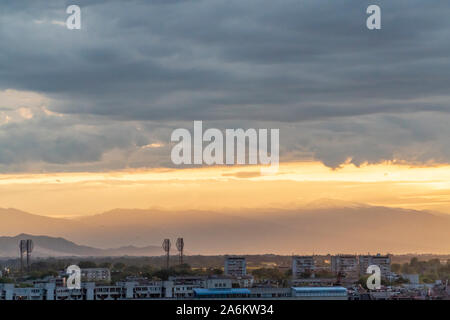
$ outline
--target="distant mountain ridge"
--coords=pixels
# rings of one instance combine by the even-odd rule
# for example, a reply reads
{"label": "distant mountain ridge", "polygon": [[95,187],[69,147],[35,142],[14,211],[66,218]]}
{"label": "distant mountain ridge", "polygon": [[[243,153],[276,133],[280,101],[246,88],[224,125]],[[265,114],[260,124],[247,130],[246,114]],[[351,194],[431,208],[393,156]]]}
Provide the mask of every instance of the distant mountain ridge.
{"label": "distant mountain ridge", "polygon": [[[0,235],[12,237],[22,233],[43,235],[68,239],[88,248],[74,249],[67,245],[66,249],[49,247],[47,253],[78,254],[126,254],[149,255],[151,251],[138,248],[120,248],[129,245],[146,247],[150,244],[160,244],[164,238],[170,238],[174,242],[177,237],[184,237],[186,246],[185,250],[191,254],[256,254],[265,253],[288,254],[377,252],[406,253],[433,253],[448,254],[450,250],[450,216],[423,211],[329,201],[319,201],[309,206],[296,209],[265,209],[209,211],[194,210],[184,211],[167,211],[155,209],[116,209],[101,214],[73,219],[52,218],[35,215],[13,209],[0,209]],[[0,253],[3,248],[0,242]]]}
{"label": "distant mountain ridge", "polygon": [[107,249],[101,249],[77,244],[60,237],[39,236],[26,234],[21,234],[13,237],[0,237],[0,257],[17,257],[19,254],[19,250],[18,245],[21,240],[29,239],[33,240],[34,244],[33,256],[42,257],[79,256],[142,256],[159,255],[163,253],[159,246],[154,246],[140,247],[130,246]]}

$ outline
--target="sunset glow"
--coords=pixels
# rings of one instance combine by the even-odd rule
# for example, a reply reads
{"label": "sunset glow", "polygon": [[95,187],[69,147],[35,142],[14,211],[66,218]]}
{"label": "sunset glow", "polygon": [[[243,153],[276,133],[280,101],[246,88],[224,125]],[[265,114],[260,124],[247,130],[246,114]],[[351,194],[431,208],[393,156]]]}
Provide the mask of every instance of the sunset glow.
{"label": "sunset glow", "polygon": [[[332,199],[366,204],[432,210],[446,213],[450,212],[450,166],[419,167],[386,163],[375,165],[366,165],[359,167],[349,164],[337,169],[331,169],[318,162],[281,163],[279,172],[275,175],[260,175],[259,167],[254,166],[238,167],[207,167],[191,169],[145,169],[99,173],[68,173],[3,175],[0,179],[0,200],[5,207],[12,207],[44,215],[71,216],[97,213],[116,208],[146,208],[155,207],[169,209],[218,209],[233,207],[257,208],[274,207],[286,208],[306,205],[318,199]],[[27,203],[23,202],[23,197],[27,197]]]}

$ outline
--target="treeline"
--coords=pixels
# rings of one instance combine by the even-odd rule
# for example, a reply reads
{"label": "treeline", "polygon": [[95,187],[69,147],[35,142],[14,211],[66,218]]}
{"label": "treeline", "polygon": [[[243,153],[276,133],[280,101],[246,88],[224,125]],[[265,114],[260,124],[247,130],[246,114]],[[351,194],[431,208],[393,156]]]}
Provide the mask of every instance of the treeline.
{"label": "treeline", "polygon": [[[190,256],[185,259],[186,263],[179,265],[177,257],[171,257],[169,270],[165,266],[165,257],[118,257],[96,258],[70,258],[60,259],[52,258],[35,260],[25,274],[20,274],[19,269],[12,266],[10,274],[3,273],[4,275],[0,282],[8,282],[11,276],[30,279],[41,279],[47,276],[55,276],[70,265],[75,264],[82,268],[107,268],[111,270],[112,283],[130,277],[145,277],[149,279],[155,279],[165,280],[171,276],[219,275],[223,273],[224,256]],[[414,256],[409,262],[392,264],[392,271],[398,274],[419,274],[422,282],[427,283],[432,283],[438,280],[450,279],[450,260],[445,261],[436,258],[423,261]],[[248,271],[259,282],[271,281],[282,285],[291,278],[291,270],[285,267],[279,268],[277,264],[266,263],[277,256],[270,255],[262,255],[260,256],[246,256],[254,258],[259,257],[254,261],[247,261]],[[331,278],[335,276],[324,269],[314,275],[319,278]],[[284,256],[282,264],[286,266],[288,262]],[[311,275],[305,274],[303,278],[307,278]],[[3,262],[3,266],[9,266]],[[189,262],[194,262],[194,266]]]}
{"label": "treeline", "polygon": [[394,273],[401,274],[420,274],[420,280],[425,283],[432,283],[437,280],[441,280],[450,279],[450,259],[443,262],[439,259],[431,259],[427,261],[420,261],[417,257],[413,257],[408,264],[408,262],[401,264],[392,264],[391,268]]}
{"label": "treeline", "polygon": [[143,277],[149,279],[162,280],[166,280],[171,276],[178,276],[182,275],[186,276],[193,275],[219,275],[223,273],[222,269],[216,268],[208,268],[196,269],[187,264],[176,265],[169,268],[169,269],[148,264],[135,265],[130,263],[118,262],[113,263],[109,262],[101,262],[99,263],[92,260],[84,260],[78,261],[57,260],[53,261],[39,261],[32,264],[30,269],[25,274],[27,279],[41,279],[47,276],[57,276],[59,272],[65,270],[69,265],[74,264],[78,265],[81,269],[90,268],[108,268],[111,272],[111,283],[122,280],[128,277]]}

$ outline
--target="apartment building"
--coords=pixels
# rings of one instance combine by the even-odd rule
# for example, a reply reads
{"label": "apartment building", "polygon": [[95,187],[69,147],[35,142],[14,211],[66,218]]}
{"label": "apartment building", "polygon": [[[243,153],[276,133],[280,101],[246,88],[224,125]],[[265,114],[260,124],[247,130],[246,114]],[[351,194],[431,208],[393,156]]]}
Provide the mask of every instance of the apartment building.
{"label": "apartment building", "polygon": [[363,255],[359,256],[359,264],[360,272],[359,270],[360,275],[362,275],[366,274],[367,270],[367,268],[371,265],[376,265],[380,267],[381,272],[381,276],[384,278],[389,277],[391,274],[391,256],[389,255],[382,255],[379,254],[375,255]]}
{"label": "apartment building", "polygon": [[57,286],[55,282],[37,283],[33,287],[25,288],[17,288],[12,284],[0,284],[0,300],[108,300],[168,298],[183,299],[194,297],[194,289],[200,289],[223,290],[232,288],[232,279],[229,277],[215,276],[200,276],[196,277],[170,277],[168,281],[153,281],[142,278],[131,281],[124,281],[118,282],[114,285],[97,285],[93,282],[82,282],[81,289],[72,289]]}
{"label": "apartment building", "polygon": [[355,255],[337,255],[331,257],[331,271],[336,274],[340,273],[344,276],[348,278],[355,278],[359,277],[359,270],[358,257]]}
{"label": "apartment building", "polygon": [[310,277],[314,275],[316,269],[315,268],[315,261],[314,256],[293,256],[292,259],[292,275],[294,279],[304,278],[307,274]]}
{"label": "apartment building", "polygon": [[145,281],[119,282],[111,286],[98,286],[94,283],[82,283],[81,289],[69,289],[65,287],[56,287],[54,283],[40,284],[35,287],[25,288],[17,288],[12,284],[0,284],[0,300],[111,300],[166,299],[195,299],[240,298],[263,299],[295,299],[299,300],[312,299],[340,299],[344,298],[346,293],[344,290],[331,287],[297,288],[299,287],[285,288],[233,288],[229,286],[231,284],[230,279],[217,279],[207,279],[203,283],[208,285],[208,287],[196,287],[191,284],[176,281]]}
{"label": "apartment building", "polygon": [[246,276],[247,272],[246,271],[246,261],[245,257],[229,256],[231,257],[226,257],[224,267],[224,271],[225,275],[239,277]]}
{"label": "apartment building", "polygon": [[94,281],[109,281],[111,280],[111,276],[110,271],[108,268],[84,268],[82,269],[81,270],[81,275],[83,280],[89,282]]}

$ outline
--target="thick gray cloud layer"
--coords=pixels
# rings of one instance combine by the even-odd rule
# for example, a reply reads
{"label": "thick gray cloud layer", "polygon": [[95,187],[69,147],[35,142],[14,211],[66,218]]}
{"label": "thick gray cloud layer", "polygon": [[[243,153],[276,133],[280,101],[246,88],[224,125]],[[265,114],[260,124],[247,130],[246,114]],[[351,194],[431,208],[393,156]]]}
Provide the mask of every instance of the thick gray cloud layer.
{"label": "thick gray cloud layer", "polygon": [[[292,160],[313,157],[335,167],[350,158],[356,163],[396,159],[410,161],[436,161],[449,162],[448,143],[440,137],[448,130],[444,124],[450,120],[449,94],[450,4],[447,0],[428,2],[421,0],[395,1],[268,0],[112,1],[77,1],[82,9],[82,31],[70,31],[60,24],[68,17],[64,10],[72,1],[1,1],[0,7],[0,90],[10,89],[37,92],[51,99],[47,109],[65,116],[49,120],[44,115],[18,123],[0,125],[0,162],[7,171],[21,163],[43,163],[65,165],[64,169],[76,168],[81,163],[96,163],[93,167],[156,166],[169,164],[168,149],[146,150],[151,154],[129,157],[146,144],[161,141],[167,144],[171,128],[190,125],[189,120],[205,120],[218,127],[234,127],[273,126],[281,129],[282,158]],[[365,27],[366,9],[372,3],[382,7],[382,30],[370,31]],[[118,161],[105,162],[111,152]]]}

